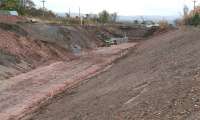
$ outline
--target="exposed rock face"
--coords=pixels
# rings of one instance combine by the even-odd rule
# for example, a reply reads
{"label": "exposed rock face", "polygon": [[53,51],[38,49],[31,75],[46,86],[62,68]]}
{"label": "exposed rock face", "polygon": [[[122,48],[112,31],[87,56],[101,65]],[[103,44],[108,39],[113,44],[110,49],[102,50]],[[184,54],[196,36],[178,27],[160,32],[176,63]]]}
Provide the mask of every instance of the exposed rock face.
{"label": "exposed rock face", "polygon": [[18,24],[12,23],[0,23],[0,75],[0,79],[5,79],[16,75],[25,72],[29,71],[42,65],[46,65],[58,61],[69,61],[77,57],[74,54],[75,52],[78,53],[82,50],[96,48],[96,44],[94,40],[91,40],[90,36],[82,28],[76,27],[67,27],[51,25],[41,24],[36,24],[22,23]]}

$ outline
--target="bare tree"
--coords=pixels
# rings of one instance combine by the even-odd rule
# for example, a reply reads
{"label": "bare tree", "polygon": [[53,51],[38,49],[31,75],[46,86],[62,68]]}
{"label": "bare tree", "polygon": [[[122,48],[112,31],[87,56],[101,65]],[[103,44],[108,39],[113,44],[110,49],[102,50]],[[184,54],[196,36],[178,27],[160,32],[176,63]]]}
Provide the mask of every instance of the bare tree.
{"label": "bare tree", "polygon": [[112,22],[116,22],[117,20],[117,13],[116,12],[110,15],[111,19]]}
{"label": "bare tree", "polygon": [[189,12],[189,9],[185,4],[183,10],[184,16],[187,16]]}

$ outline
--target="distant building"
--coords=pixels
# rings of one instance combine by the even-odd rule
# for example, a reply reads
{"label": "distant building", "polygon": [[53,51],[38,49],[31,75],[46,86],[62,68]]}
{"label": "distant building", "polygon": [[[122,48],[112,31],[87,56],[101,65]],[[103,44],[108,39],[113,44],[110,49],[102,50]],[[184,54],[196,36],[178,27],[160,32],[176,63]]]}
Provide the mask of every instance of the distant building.
{"label": "distant building", "polygon": [[18,12],[16,11],[12,11],[4,10],[0,10],[0,15],[7,15],[14,16],[18,16]]}
{"label": "distant building", "polygon": [[128,41],[128,37],[124,36],[126,37],[120,38],[111,38],[110,41],[115,44],[118,45],[118,44],[127,43]]}
{"label": "distant building", "polygon": [[145,26],[148,28],[157,27],[161,26],[159,24],[149,20],[145,22]]}

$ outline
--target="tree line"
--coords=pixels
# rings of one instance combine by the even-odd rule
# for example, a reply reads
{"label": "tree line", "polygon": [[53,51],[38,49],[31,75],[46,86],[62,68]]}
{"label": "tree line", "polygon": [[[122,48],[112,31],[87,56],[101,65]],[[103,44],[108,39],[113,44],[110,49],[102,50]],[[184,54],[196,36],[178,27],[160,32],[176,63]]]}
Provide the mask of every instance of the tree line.
{"label": "tree line", "polygon": [[99,22],[102,23],[116,22],[117,20],[117,13],[111,13],[111,14],[105,10],[103,10],[103,11],[99,13]]}
{"label": "tree line", "polygon": [[35,3],[31,0],[24,0],[26,1],[18,0],[0,0],[0,10],[6,10],[13,11],[13,10],[18,12],[21,15],[23,15],[37,17],[41,17],[43,16],[43,12],[45,13],[45,17],[56,17],[55,13],[52,12],[52,11],[45,9],[44,10],[41,8],[36,8],[36,7]]}
{"label": "tree line", "polygon": [[195,9],[194,9],[190,11],[189,12],[189,8],[186,6],[184,6],[183,10],[184,16],[183,14],[183,18],[180,24],[189,25],[195,26],[199,26],[200,24],[200,6],[196,6]]}
{"label": "tree line", "polygon": [[[43,17],[43,13],[45,13],[45,18],[60,18],[60,17],[50,10],[41,8],[36,8],[36,7],[35,3],[31,0],[0,0],[0,10],[7,10],[12,11],[14,10],[18,12],[20,14],[18,15],[26,16],[39,17]],[[108,11],[104,10],[98,14],[97,13],[97,17],[91,17],[93,18],[86,16],[84,19],[83,17],[84,21],[91,21],[104,24],[107,23],[116,22],[117,20],[117,13],[109,13]],[[74,19],[70,18],[70,17],[67,13],[65,18],[68,18],[68,21],[75,22],[81,18]]]}

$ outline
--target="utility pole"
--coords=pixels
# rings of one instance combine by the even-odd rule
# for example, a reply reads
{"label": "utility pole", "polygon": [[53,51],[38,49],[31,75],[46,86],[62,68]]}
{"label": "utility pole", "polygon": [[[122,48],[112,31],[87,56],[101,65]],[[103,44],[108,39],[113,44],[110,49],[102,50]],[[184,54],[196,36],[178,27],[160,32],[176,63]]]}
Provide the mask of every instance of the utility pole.
{"label": "utility pole", "polygon": [[69,7],[69,14],[68,12],[69,16],[70,18],[71,16],[71,11]]}
{"label": "utility pole", "polygon": [[195,11],[196,7],[197,0],[193,0],[194,5],[194,9]]}
{"label": "utility pole", "polygon": [[47,1],[43,0],[41,1],[43,4],[43,18],[45,15],[45,2]]}
{"label": "utility pole", "polygon": [[79,6],[79,19],[81,16],[81,11]]}
{"label": "utility pole", "polygon": [[81,14],[81,10],[79,6],[79,16],[81,27],[82,25],[83,20]]}

